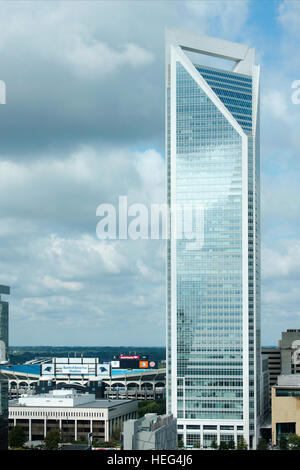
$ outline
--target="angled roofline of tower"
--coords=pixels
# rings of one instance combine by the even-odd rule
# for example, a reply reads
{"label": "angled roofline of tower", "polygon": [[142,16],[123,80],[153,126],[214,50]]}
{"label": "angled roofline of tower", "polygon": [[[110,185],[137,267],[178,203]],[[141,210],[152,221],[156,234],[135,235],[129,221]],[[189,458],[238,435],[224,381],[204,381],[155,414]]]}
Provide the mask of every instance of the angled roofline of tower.
{"label": "angled roofline of tower", "polygon": [[10,287],[5,285],[0,285],[0,294],[10,295]]}
{"label": "angled roofline of tower", "polygon": [[187,51],[199,53],[223,59],[227,59],[235,62],[232,72],[251,75],[253,74],[253,67],[255,64],[255,50],[246,45],[216,38],[210,36],[188,33],[182,31],[165,29],[166,48],[170,45],[178,46]]}

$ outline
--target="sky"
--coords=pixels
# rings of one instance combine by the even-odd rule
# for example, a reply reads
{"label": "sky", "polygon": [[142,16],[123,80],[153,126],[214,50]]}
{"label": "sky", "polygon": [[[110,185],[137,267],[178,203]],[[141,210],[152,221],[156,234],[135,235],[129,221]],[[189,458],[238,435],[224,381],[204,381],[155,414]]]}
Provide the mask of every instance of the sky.
{"label": "sky", "polygon": [[10,345],[161,346],[165,345],[165,246],[162,240],[130,240],[100,241],[96,234],[97,219],[96,210],[100,203],[117,204],[120,195],[127,195],[129,201],[147,204],[165,202],[164,129],[164,40],[165,28],[215,36],[227,40],[244,43],[255,48],[257,61],[261,66],[261,186],[262,210],[262,345],[276,345],[283,330],[300,327],[300,134],[299,130],[300,106],[292,102],[292,82],[300,79],[300,1],[243,0],[227,1],[159,1],[4,1],[0,2],[0,79],[5,82],[7,90],[6,105],[0,105],[0,283],[11,286],[10,307]]}

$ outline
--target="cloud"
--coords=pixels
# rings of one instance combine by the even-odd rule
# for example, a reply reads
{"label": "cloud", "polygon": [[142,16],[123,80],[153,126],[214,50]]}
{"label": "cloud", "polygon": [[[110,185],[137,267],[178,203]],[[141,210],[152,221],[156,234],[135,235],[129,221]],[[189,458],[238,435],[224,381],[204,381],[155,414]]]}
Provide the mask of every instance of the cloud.
{"label": "cloud", "polygon": [[277,19],[288,33],[299,37],[300,25],[300,6],[299,2],[295,2],[288,0],[284,0],[279,4],[278,11],[278,15]]}
{"label": "cloud", "polygon": [[276,248],[269,248],[265,247],[263,251],[263,276],[265,281],[272,279],[282,280],[287,279],[300,279],[300,240],[296,239],[294,240],[283,240],[276,244]]}
{"label": "cloud", "polygon": [[[164,277],[163,272],[164,260],[160,247],[162,242],[124,240],[120,242],[109,243],[98,240],[88,234],[83,234],[77,237],[63,237],[56,234],[44,236],[34,233],[32,239],[25,240],[20,236],[14,238],[14,245],[22,244],[23,258],[21,262],[16,249],[12,249],[8,256],[2,260],[2,268],[9,274],[14,273],[15,279],[11,278],[10,319],[12,337],[20,344],[106,344],[119,344],[128,341],[128,344],[164,344]],[[61,327],[67,328],[62,336]],[[19,262],[15,264],[13,260],[17,258]]]}
{"label": "cloud", "polygon": [[[22,343],[21,338],[31,338],[23,342],[39,344],[41,340],[35,324],[44,325],[43,341],[51,343],[55,337],[56,344],[88,344],[101,342],[107,344],[122,337],[119,327],[122,318],[123,330],[131,344],[164,344],[164,250],[162,241],[100,241],[96,236],[96,209],[99,203],[108,202],[117,206],[119,194],[128,195],[129,203],[142,202],[148,207],[152,201],[163,202],[164,160],[156,150],[131,151],[126,148],[107,148],[92,146],[83,146],[61,159],[55,155],[46,155],[38,161],[0,161],[0,209],[3,217],[0,232],[0,252],[1,266],[12,288],[11,302],[11,333],[18,343]],[[69,328],[63,337],[60,328]],[[160,324],[160,334],[156,331]]]}
{"label": "cloud", "polygon": [[265,93],[263,94],[262,99],[262,105],[264,109],[264,113],[273,119],[278,121],[278,122],[286,124],[293,122],[293,119],[291,115],[288,110],[287,102],[286,98],[281,91],[272,89],[267,89]]}
{"label": "cloud", "polygon": [[192,1],[186,1],[187,10],[194,14],[200,22],[200,26],[208,32],[209,30],[213,28],[219,31],[218,37],[223,37],[234,38],[244,27],[249,14],[249,1],[246,0],[241,2],[223,1],[211,1],[207,2],[203,1]]}
{"label": "cloud", "polygon": [[[271,35],[274,24],[265,23],[261,42],[262,31],[254,31],[256,2],[171,2],[167,1],[117,2],[18,2],[0,2],[0,42],[1,64],[0,78],[7,84],[7,104],[0,107],[1,144],[0,155],[0,252],[2,281],[12,285],[11,306],[11,344],[120,344],[125,337],[132,344],[165,344],[165,244],[160,241],[124,241],[102,242],[96,238],[96,208],[103,202],[117,205],[119,195],[128,195],[130,203],[141,202],[147,205],[165,200],[164,122],[164,27],[174,28],[251,44],[262,58],[262,213],[264,252],[263,259],[263,337],[274,344],[281,330],[297,321],[297,306],[299,209],[299,109],[291,101],[291,83],[299,77],[298,29],[299,7],[295,2],[281,2],[273,11],[280,29],[279,34]],[[270,317],[275,327],[270,329]]]}
{"label": "cloud", "polygon": [[13,2],[1,2],[0,27],[1,78],[7,85],[7,105],[0,110],[0,124],[2,132],[1,151],[13,159],[37,159],[49,149],[59,153],[63,159],[63,149],[69,151],[71,146],[94,143],[135,146],[139,148],[156,148],[162,153],[164,149],[164,31],[166,27],[200,33],[214,34],[230,38],[242,31],[247,15],[248,2],[215,2],[188,2],[176,3],[176,8],[168,1],[121,2],[22,2],[16,10]]}
{"label": "cloud", "polygon": [[24,161],[14,162],[7,159],[0,161],[0,208],[2,217],[24,219],[24,226],[31,221],[36,220],[67,226],[94,230],[96,226],[96,209],[100,203],[118,204],[119,195],[129,195],[130,201],[150,204],[150,202],[164,202],[164,160],[159,153],[151,149],[144,151],[131,151],[126,148],[108,148],[89,146],[83,146],[72,151],[62,159],[59,154],[47,155],[38,161]]}
{"label": "cloud", "polygon": [[[1,149],[8,154],[10,159],[15,158],[37,159],[50,148],[55,151],[67,148],[75,143],[96,142],[137,144],[146,137],[149,143],[154,136],[155,146],[162,145],[163,133],[160,129],[163,124],[163,83],[160,88],[155,59],[159,50],[159,61],[163,61],[163,49],[156,46],[156,40],[150,40],[157,30],[149,27],[142,32],[139,27],[145,12],[140,6],[135,8],[135,14],[122,2],[88,2],[89,15],[85,5],[80,2],[39,3],[29,2],[20,5],[17,12],[12,4],[2,2],[0,20],[1,78],[7,85],[7,106],[0,109],[0,123],[3,135]],[[156,16],[156,8],[148,4],[150,18]],[[161,118],[152,119],[155,115]],[[163,16],[166,11],[162,9]]]}
{"label": "cloud", "polygon": [[262,222],[264,230],[264,235],[266,236],[276,229],[281,230],[282,235],[286,238],[287,234],[293,238],[300,229],[299,220],[300,222],[300,203],[298,195],[299,191],[300,175],[296,168],[295,171],[278,171],[274,174],[269,174],[263,175],[262,196],[262,214],[263,212]]}
{"label": "cloud", "polygon": [[114,50],[104,43],[94,42],[91,44],[87,44],[83,43],[81,38],[78,38],[71,50],[65,52],[62,58],[66,60],[71,66],[75,73],[85,78],[100,78],[108,74],[115,73],[120,67],[125,66],[136,67],[152,63],[154,59],[153,54],[135,44],[128,44],[121,46],[120,51]]}
{"label": "cloud", "polygon": [[300,314],[299,310],[300,294],[300,289],[299,285],[300,277],[300,238],[288,239],[278,238],[271,246],[263,246],[262,253],[262,326],[264,333],[264,344],[276,344],[275,338],[279,339],[282,332],[289,328],[297,328],[299,321]]}
{"label": "cloud", "polygon": [[82,289],[83,288],[82,283],[76,282],[69,282],[63,281],[59,279],[55,279],[49,276],[44,276],[43,280],[43,284],[49,289],[56,291],[63,290],[78,291]]}
{"label": "cloud", "polygon": [[[120,273],[122,268],[126,267],[127,261],[125,257],[117,251],[118,242],[111,244],[107,241],[100,241],[88,234],[84,234],[77,238],[63,238],[53,234],[46,241],[45,252],[48,262],[52,261],[55,265],[57,269],[64,277],[75,276],[84,279],[88,279],[94,274],[102,272],[105,273]],[[76,284],[81,286],[80,282]]]}

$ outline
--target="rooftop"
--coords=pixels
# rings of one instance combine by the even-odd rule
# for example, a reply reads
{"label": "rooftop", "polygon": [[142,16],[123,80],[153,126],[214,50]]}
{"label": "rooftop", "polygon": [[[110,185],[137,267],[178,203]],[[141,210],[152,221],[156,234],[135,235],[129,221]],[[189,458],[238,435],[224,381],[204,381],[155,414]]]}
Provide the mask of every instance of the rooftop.
{"label": "rooftop", "polygon": [[145,414],[142,418],[138,419],[138,430],[141,431],[154,431],[167,425],[172,421],[173,421],[173,416],[172,414],[168,415],[158,415],[155,413],[147,413],[149,414]]}
{"label": "rooftop", "polygon": [[278,388],[283,387],[293,387],[291,388],[299,387],[300,389],[300,374],[294,374],[290,375],[282,375],[278,376],[277,381],[277,385],[274,386]]}
{"label": "rooftop", "polygon": [[23,395],[19,398],[8,401],[10,407],[45,407],[82,408],[88,407],[89,408],[113,408],[122,404],[127,404],[134,400],[114,400],[104,399],[96,400],[94,394],[84,393],[79,393],[73,389],[64,389],[60,390],[54,390],[46,394],[28,395]]}

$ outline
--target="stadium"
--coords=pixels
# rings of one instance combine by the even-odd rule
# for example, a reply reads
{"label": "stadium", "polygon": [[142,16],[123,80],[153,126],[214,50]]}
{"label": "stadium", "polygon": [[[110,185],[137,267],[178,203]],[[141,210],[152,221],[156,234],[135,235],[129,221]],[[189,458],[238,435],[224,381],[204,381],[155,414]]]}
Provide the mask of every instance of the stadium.
{"label": "stadium", "polygon": [[[157,366],[155,361],[139,360],[138,368],[128,367],[137,365],[136,359],[126,357],[100,364],[98,358],[53,358],[49,358],[31,361],[22,365],[11,365],[0,366],[0,373],[7,378],[9,386],[9,398],[13,399],[25,394],[45,393],[54,389],[71,388],[95,394],[97,398],[123,399],[133,399],[152,400],[165,398],[166,376],[166,369],[146,368],[149,362]],[[122,367],[125,362],[127,368]]]}

